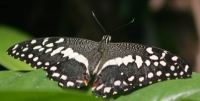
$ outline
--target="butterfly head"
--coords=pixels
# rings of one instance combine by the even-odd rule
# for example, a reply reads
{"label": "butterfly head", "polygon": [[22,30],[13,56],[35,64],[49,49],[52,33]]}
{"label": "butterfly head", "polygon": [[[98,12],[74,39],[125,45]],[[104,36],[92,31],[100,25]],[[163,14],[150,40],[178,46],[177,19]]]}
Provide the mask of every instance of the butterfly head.
{"label": "butterfly head", "polygon": [[111,36],[109,35],[104,35],[101,41],[105,41],[103,42],[108,43],[111,41]]}

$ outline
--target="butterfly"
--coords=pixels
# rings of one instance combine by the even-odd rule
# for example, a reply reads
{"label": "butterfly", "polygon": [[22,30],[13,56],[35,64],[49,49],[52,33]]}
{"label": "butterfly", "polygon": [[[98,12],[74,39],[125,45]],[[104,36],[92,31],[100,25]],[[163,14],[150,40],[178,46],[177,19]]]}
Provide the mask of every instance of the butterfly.
{"label": "butterfly", "polygon": [[156,47],[138,44],[136,43],[111,43],[111,36],[107,35],[104,35],[101,41],[97,42],[90,40],[80,38],[64,37],[54,37],[40,38],[34,39],[19,43],[11,47],[6,51],[9,55],[15,58],[25,62],[35,69],[42,68],[47,72],[47,77],[53,80],[58,81],[58,86],[65,88],[81,88],[88,85],[88,84],[91,79],[90,75],[95,75],[92,88],[93,93],[104,98],[108,96],[109,93],[116,94],[120,91],[129,91],[133,89],[138,86],[142,86],[147,85],[161,81],[172,79],[185,78],[190,77],[192,73],[191,69],[187,62],[178,56],[171,53],[165,50]]}

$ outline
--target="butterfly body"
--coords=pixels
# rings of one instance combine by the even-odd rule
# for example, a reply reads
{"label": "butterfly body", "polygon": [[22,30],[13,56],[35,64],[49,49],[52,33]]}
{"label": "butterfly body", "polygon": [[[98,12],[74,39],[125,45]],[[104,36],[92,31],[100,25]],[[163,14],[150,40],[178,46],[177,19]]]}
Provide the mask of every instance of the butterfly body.
{"label": "butterfly body", "polygon": [[23,42],[15,45],[8,49],[8,54],[25,62],[31,65],[31,67],[38,68],[44,68],[45,71],[47,71],[47,75],[50,79],[58,81],[59,86],[63,87],[80,88],[88,85],[90,79],[90,75],[96,75],[93,85],[92,91],[96,94],[105,97],[110,93],[117,94],[120,90],[125,91],[131,90],[137,86],[148,85],[157,82],[165,80],[173,79],[191,77],[192,71],[186,61],[175,55],[165,50],[154,47],[133,43],[110,43],[111,36],[105,35],[100,42],[97,42],[85,39],[77,38],[62,37],[44,38],[35,39]]}

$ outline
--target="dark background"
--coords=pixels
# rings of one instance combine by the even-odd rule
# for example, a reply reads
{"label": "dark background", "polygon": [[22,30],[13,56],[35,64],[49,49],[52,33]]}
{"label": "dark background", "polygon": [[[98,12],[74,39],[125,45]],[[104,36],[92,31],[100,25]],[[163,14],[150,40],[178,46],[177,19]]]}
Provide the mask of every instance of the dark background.
{"label": "dark background", "polygon": [[[195,65],[195,59],[197,47],[197,34],[196,30],[192,12],[188,4],[189,0],[160,0],[162,3],[159,2],[159,0],[124,0],[79,0],[44,0],[10,0],[8,1],[4,0],[0,0],[0,24],[14,27],[30,34],[31,36],[36,37],[62,36],[67,37],[78,37],[85,38],[97,41],[101,40],[102,36],[106,34],[111,34],[113,42],[117,42],[121,41],[139,43],[148,45],[152,45],[158,47],[168,50],[182,57],[189,62],[190,65],[194,67]],[[92,15],[92,11],[94,12],[97,18],[108,33],[105,33]],[[133,23],[109,33],[116,28],[125,24],[129,23],[133,18],[135,19]]]}

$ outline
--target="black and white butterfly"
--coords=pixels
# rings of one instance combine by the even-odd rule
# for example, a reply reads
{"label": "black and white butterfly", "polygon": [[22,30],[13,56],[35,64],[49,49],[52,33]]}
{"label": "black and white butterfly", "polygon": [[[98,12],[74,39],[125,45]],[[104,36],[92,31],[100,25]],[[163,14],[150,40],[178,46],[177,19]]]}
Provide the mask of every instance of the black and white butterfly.
{"label": "black and white butterfly", "polygon": [[90,75],[96,75],[93,85],[92,90],[94,94],[104,97],[111,93],[116,94],[120,91],[128,91],[133,89],[137,86],[149,85],[150,84],[165,80],[191,77],[192,71],[188,64],[184,60],[177,56],[165,50],[154,47],[133,43],[110,43],[111,36],[105,35],[100,42],[97,42],[85,39],[78,38],[62,37],[58,37],[40,38],[27,41],[19,43],[15,45],[8,49],[7,53],[15,58],[19,59],[25,62],[35,68],[42,68],[46,71],[49,78],[53,80],[58,81],[58,85],[64,88],[68,87],[73,88],[80,88],[88,85],[88,83],[90,80]]}

